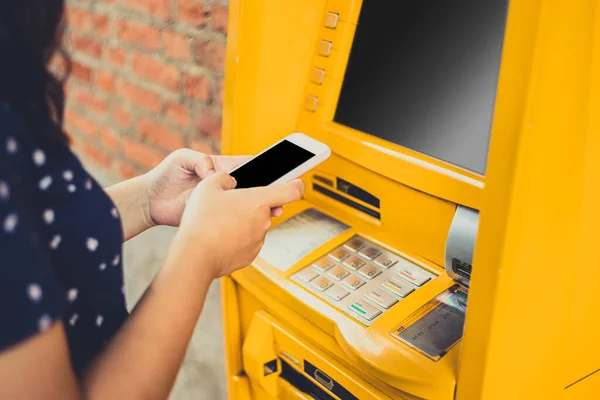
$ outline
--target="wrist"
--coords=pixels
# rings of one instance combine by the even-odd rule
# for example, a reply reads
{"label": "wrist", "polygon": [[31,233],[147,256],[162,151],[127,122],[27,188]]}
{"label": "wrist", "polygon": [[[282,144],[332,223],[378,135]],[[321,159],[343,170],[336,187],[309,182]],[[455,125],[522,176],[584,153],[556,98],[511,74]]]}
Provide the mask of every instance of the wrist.
{"label": "wrist", "polygon": [[193,261],[196,266],[202,264],[202,270],[206,272],[211,281],[219,276],[220,266],[219,260],[215,257],[215,253],[211,249],[206,238],[197,228],[184,226],[178,229],[171,247],[171,251]]}
{"label": "wrist", "polygon": [[139,186],[137,191],[138,195],[138,199],[143,215],[145,225],[146,229],[148,229],[158,225],[152,217],[151,212],[151,197],[152,177],[147,173],[134,178]]}

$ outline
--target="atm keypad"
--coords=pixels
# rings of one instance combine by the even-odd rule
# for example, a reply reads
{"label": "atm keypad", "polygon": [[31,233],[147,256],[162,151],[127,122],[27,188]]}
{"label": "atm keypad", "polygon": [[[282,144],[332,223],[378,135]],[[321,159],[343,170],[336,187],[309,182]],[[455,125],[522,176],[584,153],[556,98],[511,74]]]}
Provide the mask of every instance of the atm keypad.
{"label": "atm keypad", "polygon": [[366,264],[366,262],[360,258],[356,256],[351,256],[344,261],[343,264],[345,267],[353,271],[357,270]]}
{"label": "atm keypad", "polygon": [[317,269],[317,270],[321,272],[326,272],[337,264],[334,261],[327,257],[324,257],[313,263],[313,267]]}
{"label": "atm keypad", "polygon": [[373,260],[381,254],[381,251],[375,247],[370,246],[360,251],[359,250],[359,255],[365,259],[369,261]]}
{"label": "atm keypad", "polygon": [[363,286],[366,282],[365,280],[360,278],[355,275],[353,275],[345,278],[342,282],[345,286],[352,290],[355,290]]}
{"label": "atm keypad", "polygon": [[345,278],[349,275],[350,275],[350,272],[349,272],[341,266],[338,265],[331,269],[327,274],[336,280],[341,280]]}
{"label": "atm keypad", "polygon": [[293,280],[313,293],[367,326],[371,324],[376,318],[436,276],[435,274],[358,236],[354,236],[350,240],[327,253],[310,265],[291,276]]}
{"label": "atm keypad", "polygon": [[337,262],[341,262],[342,261],[350,256],[350,252],[344,248],[340,247],[329,253],[329,257],[332,259]]}
{"label": "atm keypad", "polygon": [[369,264],[369,265],[363,268],[359,271],[359,274],[368,279],[371,280],[373,279],[382,273],[382,270],[378,267],[372,264]]}

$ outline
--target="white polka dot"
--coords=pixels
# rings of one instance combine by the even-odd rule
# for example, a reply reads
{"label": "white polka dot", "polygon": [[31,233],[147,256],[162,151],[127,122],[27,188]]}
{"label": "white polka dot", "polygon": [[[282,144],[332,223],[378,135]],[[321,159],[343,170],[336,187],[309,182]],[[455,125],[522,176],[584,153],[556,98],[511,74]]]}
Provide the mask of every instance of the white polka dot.
{"label": "white polka dot", "polygon": [[71,317],[69,321],[69,325],[72,326],[74,326],[76,323],[79,317],[80,316],[76,313],[74,313]]}
{"label": "white polka dot", "polygon": [[115,255],[115,257],[114,257],[112,262],[113,266],[117,266],[119,264],[120,260],[120,255]]}
{"label": "white polka dot", "polygon": [[48,314],[43,314],[45,315],[42,315],[38,322],[38,328],[40,332],[44,332],[48,330],[50,327],[52,323],[52,319],[51,318]]}
{"label": "white polka dot", "polygon": [[67,188],[70,193],[74,193],[76,190],[76,186],[73,184],[69,184],[67,187]]}
{"label": "white polka dot", "polygon": [[122,286],[121,291],[124,295],[125,293],[125,286]]}
{"label": "white polka dot", "polygon": [[63,173],[63,178],[67,181],[71,181],[73,178],[73,172],[69,170],[65,170]]}
{"label": "white polka dot", "polygon": [[13,154],[17,152],[18,150],[18,144],[14,138],[10,137],[7,140],[6,145],[6,149],[9,154]]}
{"label": "white polka dot", "polygon": [[67,297],[68,301],[72,303],[73,302],[77,299],[78,293],[78,289],[74,288],[70,288],[67,293]]}
{"label": "white polka dot", "polygon": [[103,321],[104,319],[102,315],[98,315],[96,318],[96,326],[100,327],[101,325],[102,327]]}
{"label": "white polka dot", "polygon": [[51,209],[45,209],[43,213],[43,218],[47,225],[53,223],[55,218],[55,214],[53,210]]}
{"label": "white polka dot", "polygon": [[18,224],[18,217],[16,213],[12,213],[8,215],[4,218],[3,224],[3,228],[6,233],[13,233],[16,228]]}
{"label": "white polka dot", "polygon": [[52,183],[52,178],[49,176],[44,176],[39,182],[39,188],[42,190],[46,190]]}
{"label": "white polka dot", "polygon": [[27,293],[31,301],[35,303],[39,303],[41,301],[42,297],[42,289],[40,285],[35,283],[32,283],[27,286]]}
{"label": "white polka dot", "polygon": [[36,166],[41,166],[45,163],[46,159],[46,157],[43,151],[39,149],[36,149],[33,153],[33,160]]}
{"label": "white polka dot", "polygon": [[55,235],[51,240],[49,244],[50,248],[53,249],[57,249],[62,239],[60,235]]}
{"label": "white polka dot", "polygon": [[107,263],[103,263],[99,265],[99,270],[101,271],[105,270],[107,265],[105,264]]}
{"label": "white polka dot", "polygon": [[119,216],[118,212],[116,208],[112,208],[111,210],[111,214],[114,218],[118,218]]}
{"label": "white polka dot", "polygon": [[85,189],[87,190],[91,190],[92,188],[92,183],[90,179],[88,179],[87,181],[86,179],[85,185]]}
{"label": "white polka dot", "polygon": [[97,239],[93,238],[88,238],[86,242],[86,245],[89,251],[94,252],[97,248],[99,244]]}
{"label": "white polka dot", "polygon": [[8,184],[4,181],[0,181],[0,200],[5,201],[6,201],[9,199],[10,191]]}

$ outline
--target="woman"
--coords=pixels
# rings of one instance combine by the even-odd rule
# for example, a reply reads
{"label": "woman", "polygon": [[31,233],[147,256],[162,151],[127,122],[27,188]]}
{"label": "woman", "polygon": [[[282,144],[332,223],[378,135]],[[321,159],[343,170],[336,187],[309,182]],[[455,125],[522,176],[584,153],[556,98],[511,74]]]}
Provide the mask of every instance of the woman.
{"label": "woman", "polygon": [[[47,64],[56,51],[65,0],[1,0],[0,5],[0,213],[0,398],[145,398],[164,398],[168,396],[212,280],[249,264],[257,255],[271,222],[271,214],[279,214],[283,204],[299,199],[304,189],[301,180],[278,186],[234,191],[235,181],[226,173],[239,159],[211,157],[187,150],[176,151],[149,173],[103,191],[86,172],[71,152],[61,126],[63,107],[62,84],[48,72]],[[147,291],[131,315],[127,315],[123,295],[121,243],[154,225],[171,225],[179,228],[164,263]]]}

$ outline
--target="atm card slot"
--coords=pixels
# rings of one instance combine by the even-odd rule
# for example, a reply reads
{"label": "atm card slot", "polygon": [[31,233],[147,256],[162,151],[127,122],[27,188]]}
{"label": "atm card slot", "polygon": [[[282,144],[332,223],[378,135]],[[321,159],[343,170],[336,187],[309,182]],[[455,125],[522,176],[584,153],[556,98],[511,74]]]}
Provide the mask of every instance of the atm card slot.
{"label": "atm card slot", "polygon": [[318,192],[333,199],[351,207],[368,215],[372,217],[377,219],[381,219],[380,213],[360,204],[341,195],[316,183],[313,183],[312,187],[314,191]]}

